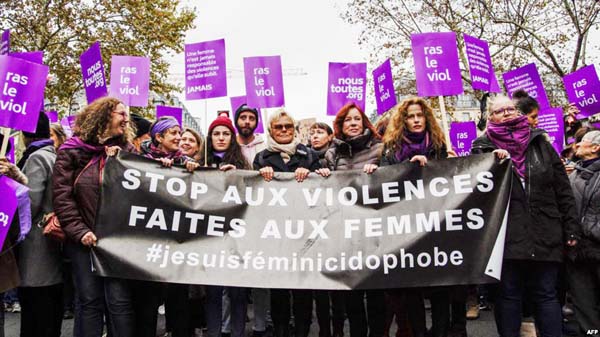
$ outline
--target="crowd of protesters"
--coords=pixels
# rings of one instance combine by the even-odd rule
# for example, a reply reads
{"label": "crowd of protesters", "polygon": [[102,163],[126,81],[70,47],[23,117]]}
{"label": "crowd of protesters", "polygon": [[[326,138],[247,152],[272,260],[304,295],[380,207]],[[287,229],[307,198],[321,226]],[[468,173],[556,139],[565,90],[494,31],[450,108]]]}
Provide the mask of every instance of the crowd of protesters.
{"label": "crowd of protesters", "polygon": [[[351,102],[339,109],[332,126],[319,121],[310,127],[310,144],[300,143],[296,119],[284,108],[269,115],[264,136],[256,133],[260,111],[243,103],[232,118],[222,110],[209,127],[205,140],[192,129],[184,129],[173,117],[162,117],[152,123],[139,115],[131,115],[119,99],[103,97],[86,106],[76,119],[73,137],[67,139],[60,126],[50,124],[45,114],[41,112],[35,133],[22,133],[26,149],[17,166],[0,157],[0,173],[29,187],[32,231],[17,245],[13,225],[0,256],[0,293],[16,288],[21,312],[21,337],[59,337],[67,302],[74,303],[74,337],[155,337],[157,316],[164,303],[169,336],[189,337],[200,331],[210,337],[246,335],[247,308],[253,308],[252,337],[308,337],[315,307],[319,337],[343,337],[346,318],[350,337],[388,337],[394,317],[397,324],[396,337],[425,337],[466,336],[467,298],[479,292],[483,299],[493,301],[497,332],[502,337],[519,337],[523,316],[532,315],[541,337],[559,337],[563,332],[565,293],[571,298],[581,335],[600,328],[600,132],[573,119],[576,107],[568,108],[566,136],[575,139],[561,154],[557,154],[544,131],[536,128],[539,104],[522,91],[510,99],[502,94],[489,99],[486,130],[473,143],[472,153],[492,152],[500,160],[512,160],[513,174],[501,283],[487,287],[453,286],[397,289],[392,283],[387,290],[336,290],[262,289],[158,283],[96,276],[91,263],[90,251],[98,242],[94,229],[103,169],[107,158],[125,150],[160,162],[165,167],[181,166],[190,172],[208,167],[219,170],[255,170],[267,182],[273,180],[276,172],[291,172],[300,184],[312,173],[327,178],[332,172],[354,170],[354,174],[371,174],[380,167],[409,162],[427,169],[428,161],[455,156],[445,142],[445,137],[426,99],[415,97],[404,100],[373,125],[358,105]],[[66,236],[63,242],[45,233],[50,217],[59,223]],[[425,298],[431,303],[431,328],[426,327]],[[74,286],[74,298],[65,301],[64,291]],[[0,309],[0,333],[3,337],[3,313]]]}

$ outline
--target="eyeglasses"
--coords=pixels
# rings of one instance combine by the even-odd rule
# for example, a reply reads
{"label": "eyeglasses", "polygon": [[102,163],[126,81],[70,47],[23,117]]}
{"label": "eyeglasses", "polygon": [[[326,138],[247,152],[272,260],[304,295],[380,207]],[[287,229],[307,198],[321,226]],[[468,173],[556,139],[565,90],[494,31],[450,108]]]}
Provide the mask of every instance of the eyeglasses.
{"label": "eyeglasses", "polygon": [[288,130],[293,130],[294,128],[294,124],[290,123],[286,124],[276,124],[272,125],[272,127],[274,130],[281,131],[285,129]]}
{"label": "eyeglasses", "polygon": [[492,114],[497,115],[503,115],[507,113],[512,114],[516,112],[518,110],[514,107],[503,107],[492,111]]}

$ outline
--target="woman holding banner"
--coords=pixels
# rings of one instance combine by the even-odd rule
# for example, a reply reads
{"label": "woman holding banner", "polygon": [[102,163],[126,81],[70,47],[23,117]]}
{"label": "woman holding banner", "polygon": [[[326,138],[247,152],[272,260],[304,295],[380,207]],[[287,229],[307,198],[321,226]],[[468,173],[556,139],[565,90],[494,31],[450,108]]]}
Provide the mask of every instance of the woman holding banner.
{"label": "woman holding banner", "polygon": [[180,148],[183,154],[197,162],[201,162],[203,157],[203,140],[199,133],[194,130],[189,128],[185,128],[181,135]]}
{"label": "woman holding banner", "polygon": [[[440,159],[448,157],[444,134],[435,117],[431,108],[423,98],[416,97],[406,99],[397,106],[391,116],[383,138],[384,146],[384,153],[381,160],[381,166],[392,165],[404,162],[417,163],[421,166],[426,166],[428,159]],[[423,296],[425,292],[430,298],[432,309],[432,324],[431,333],[432,337],[446,336],[448,332],[450,300],[450,289],[446,287],[432,287],[420,289],[401,289],[388,291],[391,299],[407,311],[413,337],[423,337],[426,333],[426,321]]]}
{"label": "woman holding banner", "polygon": [[[227,111],[223,111],[209,126],[207,140],[208,158],[208,165],[224,171],[235,169],[250,169],[249,165],[246,161],[238,144],[235,135],[235,129]],[[222,324],[223,312],[223,292],[225,288],[222,286],[206,286],[206,314],[208,333],[208,337],[220,337]],[[247,306],[247,289],[238,287],[227,287],[227,294],[230,298],[231,320],[231,337],[244,337]]]}
{"label": "woman holding banner", "polygon": [[[381,152],[383,145],[380,140],[380,136],[361,109],[354,103],[348,103],[339,110],[334,121],[334,135],[333,144],[324,156],[331,171],[361,169],[364,173],[371,174],[378,168]],[[366,315],[364,302],[365,290],[353,290],[346,293],[345,301],[346,309],[350,324],[350,337],[380,337],[384,335],[385,321],[385,299],[383,290],[366,290],[368,316]]]}
{"label": "woman holding banner", "polygon": [[161,162],[165,167],[169,167],[176,165],[184,166],[191,172],[200,165],[192,159],[186,156],[180,148],[181,134],[181,127],[176,119],[170,116],[164,116],[155,121],[150,127],[150,137],[152,138],[141,143],[141,154],[148,158],[154,159]]}
{"label": "woman holding banner", "polygon": [[562,336],[562,315],[556,292],[557,278],[565,248],[576,246],[579,235],[579,230],[573,193],[563,166],[558,156],[542,130],[530,128],[527,117],[520,114],[512,100],[505,96],[498,96],[489,101],[488,124],[485,134],[473,142],[472,153],[492,152],[500,159],[510,158],[513,164],[513,180],[508,216],[503,265],[499,293],[496,303],[495,315],[498,332],[503,337],[519,337],[522,313],[522,301],[526,283],[534,305],[535,321],[542,337]]}
{"label": "woman holding banner", "polygon": [[[323,169],[319,163],[319,159],[316,153],[302,144],[296,134],[296,123],[292,116],[283,109],[278,109],[269,119],[267,126],[267,148],[256,155],[253,164],[254,169],[259,171],[260,175],[267,181],[272,181],[275,172],[293,172],[297,181],[302,183],[312,171],[322,176],[328,176],[330,173],[328,169]],[[290,290],[284,289],[271,289],[271,314],[274,326],[274,337],[289,337],[290,303]],[[312,290],[291,290],[293,301],[295,337],[308,337],[311,322],[312,310]]]}
{"label": "woman holding banner", "polygon": [[103,97],[89,104],[76,119],[77,134],[66,142],[58,151],[53,174],[53,204],[55,213],[68,239],[63,248],[71,258],[78,306],[75,318],[75,336],[102,337],[105,312],[108,312],[108,329],[113,336],[134,336],[134,314],[128,281],[121,279],[101,277],[93,275],[89,249],[97,244],[94,225],[100,196],[100,183],[104,164],[108,155],[114,155],[118,148],[128,151],[134,151],[131,143],[134,133],[129,124],[129,114],[125,106],[117,98]]}

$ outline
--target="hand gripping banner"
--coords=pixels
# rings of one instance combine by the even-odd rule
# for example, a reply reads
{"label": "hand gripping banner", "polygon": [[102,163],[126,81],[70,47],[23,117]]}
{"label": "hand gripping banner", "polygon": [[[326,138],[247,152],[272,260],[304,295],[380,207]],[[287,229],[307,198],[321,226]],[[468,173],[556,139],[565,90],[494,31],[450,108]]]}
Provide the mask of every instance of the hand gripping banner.
{"label": "hand gripping banner", "polygon": [[428,162],[424,168],[412,163],[379,168],[371,176],[357,171],[334,172],[327,179],[311,173],[303,183],[296,182],[292,173],[276,173],[274,181],[267,182],[255,171],[234,170],[226,172],[205,170],[188,173],[182,168],[162,168],[159,163],[133,154],[120,153],[117,158],[110,158],[105,165],[96,230],[99,245],[93,249],[93,261],[98,273],[103,276],[180,283],[250,287],[320,289],[390,288],[463,284],[495,283],[500,278],[511,178],[511,160],[499,162],[490,154]]}

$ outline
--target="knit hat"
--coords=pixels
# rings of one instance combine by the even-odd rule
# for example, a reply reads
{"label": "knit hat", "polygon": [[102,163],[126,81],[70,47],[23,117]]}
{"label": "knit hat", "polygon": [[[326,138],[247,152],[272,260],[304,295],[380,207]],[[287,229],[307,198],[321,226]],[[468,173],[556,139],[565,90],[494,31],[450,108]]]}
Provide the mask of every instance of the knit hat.
{"label": "knit hat", "polygon": [[245,103],[238,107],[234,115],[235,123],[237,126],[237,122],[242,112],[250,112],[254,114],[257,121],[258,121],[259,117],[258,116],[258,111],[256,108],[252,108],[250,107]]}
{"label": "knit hat", "polygon": [[30,138],[36,138],[45,139],[50,138],[50,124],[49,119],[44,110],[40,111],[35,132],[32,133],[23,131],[24,136]]}
{"label": "knit hat", "polygon": [[136,114],[131,114],[131,120],[134,125],[135,125],[136,129],[136,138],[143,136],[145,134],[149,133],[151,124],[151,122],[140,115]]}
{"label": "knit hat", "polygon": [[236,134],[235,129],[230,118],[229,117],[229,111],[219,111],[218,113],[218,117],[210,124],[208,132],[209,132],[209,135],[215,127],[220,126],[224,126],[231,130],[233,134]]}

